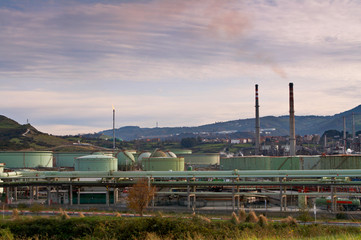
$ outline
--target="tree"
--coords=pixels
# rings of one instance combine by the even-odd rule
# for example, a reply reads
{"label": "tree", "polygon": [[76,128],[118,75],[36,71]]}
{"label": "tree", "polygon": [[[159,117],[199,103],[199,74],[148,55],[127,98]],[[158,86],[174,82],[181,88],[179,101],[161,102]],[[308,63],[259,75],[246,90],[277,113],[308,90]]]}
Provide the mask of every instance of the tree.
{"label": "tree", "polygon": [[148,180],[146,178],[142,178],[137,181],[129,191],[127,199],[127,203],[128,207],[129,208],[133,210],[142,216],[149,203],[153,197],[155,193],[155,187],[151,186],[148,184]]}
{"label": "tree", "polygon": [[181,141],[181,146],[185,148],[189,148],[194,147],[197,143],[197,139],[195,138],[183,138]]}

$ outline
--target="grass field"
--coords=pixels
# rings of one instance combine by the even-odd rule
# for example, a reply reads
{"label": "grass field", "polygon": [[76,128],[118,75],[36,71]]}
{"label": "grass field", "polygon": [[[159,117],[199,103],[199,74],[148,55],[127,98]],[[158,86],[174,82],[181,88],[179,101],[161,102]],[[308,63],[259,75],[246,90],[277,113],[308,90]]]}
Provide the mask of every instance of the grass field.
{"label": "grass field", "polygon": [[61,214],[55,217],[29,217],[17,214],[13,214],[13,216],[0,220],[0,239],[137,239],[141,240],[182,239],[190,240],[197,239],[266,239],[274,240],[281,239],[361,239],[361,227],[355,227],[332,226],[322,225],[299,225],[293,218],[289,217],[280,221],[274,222],[262,216],[256,216],[252,214],[245,215],[240,213],[239,215],[234,214],[226,219],[220,220],[212,220],[204,216],[196,215],[180,215],[164,216],[160,213],[154,214],[157,216],[149,217],[120,217],[120,214],[115,214],[111,217],[85,217],[81,213],[76,217],[70,217],[62,210]]}

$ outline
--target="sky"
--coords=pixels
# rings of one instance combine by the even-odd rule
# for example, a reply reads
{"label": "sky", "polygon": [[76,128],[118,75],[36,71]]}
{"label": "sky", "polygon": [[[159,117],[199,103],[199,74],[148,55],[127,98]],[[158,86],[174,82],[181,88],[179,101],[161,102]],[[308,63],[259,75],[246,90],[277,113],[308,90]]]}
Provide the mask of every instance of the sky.
{"label": "sky", "polygon": [[155,127],[157,122],[159,127],[196,126],[217,122],[255,117],[254,85],[259,84],[260,116],[277,115],[288,115],[288,83],[294,82],[295,110],[296,115],[331,115],[351,109],[361,104],[361,0],[331,0],[198,0],[126,0],[120,1],[102,0],[0,0],[0,113],[22,124],[29,122],[40,131],[55,135],[64,135],[96,132],[112,128],[112,104],[116,110],[115,128],[126,126]]}

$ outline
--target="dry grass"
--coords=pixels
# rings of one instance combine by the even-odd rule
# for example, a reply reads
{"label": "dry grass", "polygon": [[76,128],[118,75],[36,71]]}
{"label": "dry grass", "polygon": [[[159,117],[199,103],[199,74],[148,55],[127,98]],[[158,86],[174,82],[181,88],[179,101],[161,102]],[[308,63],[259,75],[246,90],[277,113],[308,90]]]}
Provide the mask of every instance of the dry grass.
{"label": "dry grass", "polygon": [[259,219],[255,213],[256,212],[253,211],[249,212],[249,213],[246,219],[246,222],[255,223],[256,223],[260,220]]}
{"label": "dry grass", "polygon": [[295,218],[294,218],[290,216],[289,216],[286,218],[281,220],[282,223],[285,223],[289,225],[296,225],[298,224]]}
{"label": "dry grass", "polygon": [[240,211],[239,212],[239,218],[240,222],[245,222],[247,217],[247,214],[244,208],[242,207]]}
{"label": "dry grass", "polygon": [[12,219],[14,220],[18,220],[19,218],[19,213],[18,209],[14,209],[12,212]]}
{"label": "dry grass", "polygon": [[240,221],[238,217],[235,212],[232,212],[231,218],[231,222],[237,225],[240,224]]}
{"label": "dry grass", "polygon": [[260,226],[262,226],[263,227],[268,225],[268,220],[266,216],[265,218],[265,216],[261,214],[259,217],[259,222],[258,222]]}

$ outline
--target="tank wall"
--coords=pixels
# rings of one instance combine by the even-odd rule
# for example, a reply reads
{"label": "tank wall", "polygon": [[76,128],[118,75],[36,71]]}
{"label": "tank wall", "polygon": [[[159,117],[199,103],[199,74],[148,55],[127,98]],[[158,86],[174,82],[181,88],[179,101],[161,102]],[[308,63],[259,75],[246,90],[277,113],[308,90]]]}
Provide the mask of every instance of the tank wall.
{"label": "tank wall", "polygon": [[361,169],[361,155],[329,155],[327,156],[321,156],[321,164],[320,164],[322,169]]}
{"label": "tank wall", "polygon": [[300,170],[300,164],[299,157],[290,157],[284,156],[286,157],[270,157],[270,162],[271,166],[270,170]]}
{"label": "tank wall", "polygon": [[70,152],[64,153],[64,152],[62,153],[53,153],[53,155],[55,162],[55,166],[58,167],[74,167],[75,163],[75,158],[92,154],[92,152]]}
{"label": "tank wall", "polygon": [[5,167],[8,168],[27,168],[48,167],[53,167],[53,156],[52,152],[41,151],[36,151],[38,152],[0,152],[0,163],[5,163]]}
{"label": "tank wall", "polygon": [[180,154],[177,156],[183,157],[186,164],[188,164],[193,165],[191,164],[198,165],[219,165],[220,163],[220,154],[190,154],[184,155]]}
{"label": "tank wall", "polygon": [[321,165],[320,156],[299,156],[300,160],[300,170],[321,170]]}
{"label": "tank wall", "polygon": [[182,155],[183,158],[183,155],[187,155],[192,154],[192,150],[188,149],[174,149],[172,150],[172,149],[168,151],[170,151],[177,155],[178,157],[178,155]]}
{"label": "tank wall", "polygon": [[126,166],[133,165],[133,164],[135,161],[135,159],[132,153],[125,151],[126,152],[121,152],[117,153],[116,157],[118,160],[118,166]]}
{"label": "tank wall", "polygon": [[83,158],[81,159],[76,159],[75,162],[75,171],[117,171],[117,162],[118,164],[117,158],[93,158],[85,159],[87,158]]}
{"label": "tank wall", "polygon": [[235,170],[233,169],[242,170],[269,170],[270,168],[270,158],[268,157],[257,157],[247,156],[245,157],[239,157],[225,158],[221,158],[220,161],[221,169],[224,170]]}
{"label": "tank wall", "polygon": [[177,158],[143,158],[142,164],[143,168],[143,170],[148,171],[184,171],[184,167],[185,163],[184,158],[179,157]]}

